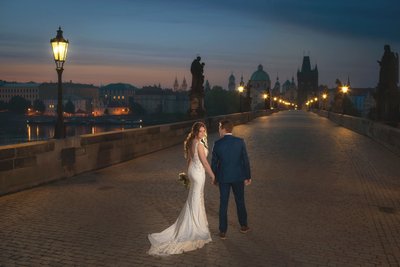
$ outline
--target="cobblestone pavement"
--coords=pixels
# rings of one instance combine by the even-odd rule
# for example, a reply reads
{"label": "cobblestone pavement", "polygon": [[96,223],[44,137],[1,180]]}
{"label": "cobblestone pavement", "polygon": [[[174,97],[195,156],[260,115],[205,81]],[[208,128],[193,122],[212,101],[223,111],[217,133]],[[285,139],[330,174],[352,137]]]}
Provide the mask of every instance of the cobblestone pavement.
{"label": "cobblestone pavement", "polygon": [[[314,114],[300,111],[288,111],[257,119],[247,124],[235,127],[234,133],[246,140],[252,166],[253,184],[245,188],[251,231],[246,234],[240,234],[232,195],[229,210],[229,227],[226,240],[218,239],[218,189],[207,182],[205,190],[206,208],[213,241],[201,249],[183,254],[165,257],[153,257],[146,254],[149,246],[146,234],[162,230],[174,222],[187,196],[187,191],[177,180],[177,174],[186,168],[181,145],[173,147],[120,164],[21,192],[0,197],[0,266],[356,266],[400,266],[400,158],[370,139],[348,130]],[[210,147],[218,136],[212,133],[209,137]]]}

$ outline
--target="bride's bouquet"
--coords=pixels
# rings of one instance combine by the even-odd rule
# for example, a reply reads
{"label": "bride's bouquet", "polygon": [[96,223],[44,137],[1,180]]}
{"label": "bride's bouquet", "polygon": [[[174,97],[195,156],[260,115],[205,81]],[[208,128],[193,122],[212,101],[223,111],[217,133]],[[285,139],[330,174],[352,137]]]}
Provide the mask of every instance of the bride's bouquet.
{"label": "bride's bouquet", "polygon": [[179,178],[178,181],[182,182],[182,183],[186,188],[187,189],[191,188],[190,187],[190,181],[186,173],[182,172],[180,174],[179,172],[179,176],[178,174]]}

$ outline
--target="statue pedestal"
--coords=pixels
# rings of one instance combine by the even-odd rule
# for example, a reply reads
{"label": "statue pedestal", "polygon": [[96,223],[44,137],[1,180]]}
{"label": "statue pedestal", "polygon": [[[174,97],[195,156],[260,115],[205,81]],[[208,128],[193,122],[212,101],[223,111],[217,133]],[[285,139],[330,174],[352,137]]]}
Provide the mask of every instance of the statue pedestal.
{"label": "statue pedestal", "polygon": [[190,105],[189,114],[191,118],[197,118],[204,117],[205,113],[204,106],[204,97],[198,94],[190,94]]}

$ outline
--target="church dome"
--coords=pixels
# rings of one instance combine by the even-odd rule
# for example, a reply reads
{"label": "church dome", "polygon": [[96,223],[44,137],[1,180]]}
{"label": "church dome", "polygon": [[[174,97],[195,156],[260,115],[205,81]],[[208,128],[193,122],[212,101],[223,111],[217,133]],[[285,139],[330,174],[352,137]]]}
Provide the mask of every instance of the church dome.
{"label": "church dome", "polygon": [[250,79],[252,81],[270,81],[270,78],[268,74],[263,70],[263,66],[261,64],[258,66],[258,70],[253,73]]}

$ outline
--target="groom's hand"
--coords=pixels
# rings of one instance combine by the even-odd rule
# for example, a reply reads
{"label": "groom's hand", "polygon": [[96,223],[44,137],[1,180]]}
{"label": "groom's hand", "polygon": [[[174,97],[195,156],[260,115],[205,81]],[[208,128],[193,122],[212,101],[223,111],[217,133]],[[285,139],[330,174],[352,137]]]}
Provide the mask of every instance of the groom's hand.
{"label": "groom's hand", "polygon": [[245,185],[247,186],[251,184],[252,180],[250,179],[245,179],[244,182]]}

